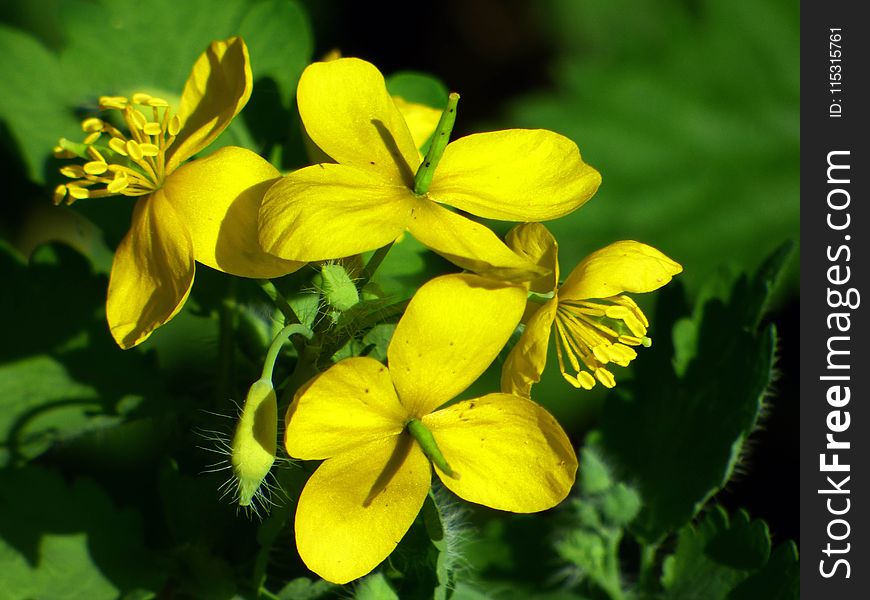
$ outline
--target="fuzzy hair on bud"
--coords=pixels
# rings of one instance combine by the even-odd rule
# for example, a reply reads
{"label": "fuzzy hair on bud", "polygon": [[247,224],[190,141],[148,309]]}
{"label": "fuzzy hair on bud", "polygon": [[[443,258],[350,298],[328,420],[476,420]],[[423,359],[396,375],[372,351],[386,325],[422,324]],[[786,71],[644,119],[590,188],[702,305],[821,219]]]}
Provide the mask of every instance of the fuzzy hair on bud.
{"label": "fuzzy hair on bud", "polygon": [[231,462],[233,473],[238,483],[239,506],[247,507],[251,505],[266,477],[275,461],[277,446],[277,397],[270,379],[259,379],[250,388],[232,442]]}

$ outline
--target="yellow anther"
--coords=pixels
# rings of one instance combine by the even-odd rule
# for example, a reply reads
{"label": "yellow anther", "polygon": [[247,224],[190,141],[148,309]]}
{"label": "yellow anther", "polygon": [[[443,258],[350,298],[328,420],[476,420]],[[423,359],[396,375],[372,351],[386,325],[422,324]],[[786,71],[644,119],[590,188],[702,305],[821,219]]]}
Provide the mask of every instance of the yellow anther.
{"label": "yellow anther", "polygon": [[148,122],[146,117],[139,111],[131,108],[128,112],[128,123],[135,127],[136,129],[141,130],[145,127]]}
{"label": "yellow anther", "polygon": [[598,307],[588,306],[584,306],[579,309],[579,313],[592,317],[601,317],[605,316],[605,311]]}
{"label": "yellow anther", "polygon": [[83,132],[89,133],[96,132],[100,132],[103,130],[104,122],[98,118],[93,117],[84,120],[81,125]]}
{"label": "yellow anther", "polygon": [[161,98],[155,97],[151,97],[145,104],[151,107],[162,108],[170,106],[167,101]]}
{"label": "yellow anther", "polygon": [[100,175],[106,172],[108,167],[107,163],[100,161],[92,161],[85,164],[83,168],[85,173],[89,175]]}
{"label": "yellow anther", "polygon": [[637,357],[637,353],[630,347],[618,343],[610,346],[608,354],[609,354],[611,362],[624,367]]}
{"label": "yellow anther", "polygon": [[102,134],[99,130],[91,133],[86,136],[83,142],[86,145],[90,145],[95,143],[99,139]]}
{"label": "yellow anther", "polygon": [[148,94],[139,92],[134,94],[131,99],[134,104],[145,105],[150,101],[152,97]]}
{"label": "yellow anther", "polygon": [[606,369],[602,368],[595,369],[595,378],[605,386],[605,387],[612,388],[615,386],[615,379],[611,372]]}
{"label": "yellow anther", "polygon": [[640,320],[633,314],[629,313],[622,319],[626,326],[627,326],[634,336],[642,338],[646,333],[646,327],[641,320]]}
{"label": "yellow anther", "polygon": [[99,100],[99,107],[102,109],[113,109],[122,110],[128,105],[128,98],[121,96],[102,96]]}
{"label": "yellow anther", "polygon": [[113,194],[119,193],[126,188],[129,184],[129,180],[126,176],[119,173],[113,181],[109,183],[107,187],[107,191]]}
{"label": "yellow anther", "polygon": [[75,199],[82,199],[89,198],[90,194],[89,190],[79,186],[71,185],[71,184],[67,186],[67,190],[69,194],[69,196]]}
{"label": "yellow anther", "polygon": [[53,195],[53,202],[55,205],[59,205],[63,202],[67,195],[67,189],[66,185],[58,185],[55,189]]}
{"label": "yellow anther", "polygon": [[85,177],[85,171],[81,165],[67,165],[60,168],[60,173],[65,176],[72,179],[77,179]]}
{"label": "yellow anther", "polygon": [[607,317],[613,319],[617,320],[621,320],[627,317],[631,313],[626,307],[618,305],[614,305],[612,306],[608,306],[605,313]]}
{"label": "yellow anther", "polygon": [[594,356],[600,363],[605,364],[611,361],[611,357],[609,351],[608,353],[609,345],[607,344],[601,344],[592,348],[592,352]]}
{"label": "yellow anther", "polygon": [[140,144],[139,146],[142,152],[143,156],[151,157],[159,155],[159,147],[153,144],[146,143],[144,144]]}
{"label": "yellow anther", "polygon": [[170,121],[168,129],[170,136],[177,136],[181,129],[182,124],[179,115],[174,115]]}
{"label": "yellow anther", "polygon": [[108,147],[116,153],[126,157],[128,154],[126,150],[126,141],[119,138],[112,138],[109,142]]}
{"label": "yellow anther", "polygon": [[156,122],[148,122],[143,129],[144,133],[150,136],[156,136],[161,135],[162,131],[161,124]]}
{"label": "yellow anther", "polygon": [[128,140],[125,146],[127,153],[130,157],[137,161],[141,160],[143,157],[143,153],[141,148],[139,144],[134,140]]}
{"label": "yellow anther", "polygon": [[590,390],[595,386],[595,380],[590,373],[586,371],[582,371],[577,374],[576,380],[583,389]]}

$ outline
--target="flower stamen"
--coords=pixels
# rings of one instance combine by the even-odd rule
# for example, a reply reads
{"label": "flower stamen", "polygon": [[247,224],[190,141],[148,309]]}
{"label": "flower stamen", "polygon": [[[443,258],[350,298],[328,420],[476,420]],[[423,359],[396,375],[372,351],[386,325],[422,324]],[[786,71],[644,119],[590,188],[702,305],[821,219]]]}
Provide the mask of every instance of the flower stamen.
{"label": "flower stamen", "polygon": [[[93,117],[86,118],[81,125],[86,136],[81,144],[61,140],[55,150],[57,158],[79,158],[85,161],[83,165],[68,165],[59,169],[62,175],[74,180],[55,189],[54,202],[58,204],[65,201],[70,204],[76,200],[116,195],[137,196],[149,194],[161,187],[167,175],[165,155],[181,129],[179,116],[171,114],[168,102],[144,93],[136,93],[130,98],[119,96],[102,96],[99,101],[100,110],[120,112],[129,133],[125,134],[104,119]],[[99,144],[103,135],[109,138],[107,142]]]}
{"label": "flower stamen", "polygon": [[[627,296],[619,295],[607,298],[592,300],[560,300],[555,320],[557,357],[563,377],[577,388],[592,389],[596,380],[606,387],[611,388],[615,386],[615,377],[605,366],[611,363],[624,367],[638,356],[633,346],[648,346],[651,341],[646,335],[649,322],[636,303]],[[574,373],[567,372],[565,356]]]}

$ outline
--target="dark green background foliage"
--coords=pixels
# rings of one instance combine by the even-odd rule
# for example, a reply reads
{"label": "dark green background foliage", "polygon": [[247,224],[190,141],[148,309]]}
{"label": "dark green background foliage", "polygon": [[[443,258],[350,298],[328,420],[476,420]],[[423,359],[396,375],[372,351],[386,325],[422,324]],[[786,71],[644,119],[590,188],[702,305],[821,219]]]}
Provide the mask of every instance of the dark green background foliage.
{"label": "dark green background foliage", "polygon": [[[693,598],[742,600],[797,597],[796,387],[799,143],[798,6],[787,0],[739,3],[714,0],[525,1],[460,0],[406,6],[400,15],[367,3],[276,0],[11,0],[0,5],[0,144],[6,177],[0,223],[0,599],[315,598]],[[563,275],[588,253],[617,239],[636,239],[658,247],[686,268],[673,284],[640,300],[651,319],[652,349],[641,349],[632,369],[618,369],[615,391],[578,392],[561,380],[554,359],[533,394],[562,421],[578,448],[581,464],[577,487],[560,507],[541,515],[508,515],[462,503],[440,488],[390,559],[363,581],[342,588],[318,580],[296,555],[292,531],[294,501],[314,465],[281,464],[274,473],[283,490],[269,515],[249,519],[217,491],[226,479],[215,439],[228,439],[239,401],[259,370],[279,317],[257,285],[200,267],[190,300],[181,314],[139,348],[124,352],[114,346],[105,323],[105,293],[113,249],[129,227],[132,202],[128,197],[78,202],[73,208],[50,206],[51,189],[61,180],[50,151],[60,136],[80,140],[79,121],[95,110],[98,95],[144,91],[177,98],[193,61],[210,41],[238,34],[246,38],[256,83],[250,104],[216,143],[249,146],[286,171],[307,164],[294,98],[297,79],[307,63],[333,49],[371,60],[387,74],[391,93],[437,107],[450,89],[462,93],[456,135],[509,127],[550,128],[573,139],[604,181],[590,204],[549,226],[559,241]],[[408,237],[391,251],[352,313],[332,314],[339,332],[329,341],[337,351],[352,329],[355,338],[340,351],[383,357],[402,304],[425,279],[453,268]],[[311,267],[275,282],[300,314],[313,318],[319,304]],[[289,346],[275,371],[280,393],[297,356]],[[498,363],[468,393],[495,391]],[[503,234],[510,224],[488,223]]]}

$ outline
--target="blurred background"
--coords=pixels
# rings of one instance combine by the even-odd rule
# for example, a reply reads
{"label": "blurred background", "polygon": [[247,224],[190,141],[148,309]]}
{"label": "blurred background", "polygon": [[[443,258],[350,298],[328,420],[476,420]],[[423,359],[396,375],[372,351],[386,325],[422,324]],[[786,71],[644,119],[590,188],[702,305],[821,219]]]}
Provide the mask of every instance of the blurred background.
{"label": "blurred background", "polygon": [[[325,1],[147,2],[68,0],[6,0],[0,8],[0,149],[4,163],[4,200],[0,207],[0,236],[3,242],[0,371],[0,454],[0,467],[30,463],[40,469],[7,472],[1,485],[28,488],[36,495],[0,507],[1,514],[13,508],[36,520],[47,514],[57,532],[70,528],[49,499],[62,481],[84,473],[97,483],[76,483],[67,507],[80,523],[96,518],[91,508],[112,502],[141,512],[142,522],[124,512],[133,540],[152,535],[140,529],[168,499],[189,494],[189,504],[168,519],[180,540],[202,534],[185,530],[184,518],[209,491],[186,477],[202,465],[179,450],[191,441],[177,415],[201,408],[195,398],[213,387],[215,353],[201,347],[214,340],[208,295],[229,285],[223,277],[200,267],[191,308],[143,349],[123,353],[112,346],[102,312],[111,250],[128,227],[132,203],[123,199],[81,202],[70,209],[49,204],[58,164],[49,154],[60,135],[79,140],[78,119],[96,95],[129,91],[131,86],[180,91],[193,60],[210,40],[241,32],[249,42],[257,87],[242,124],[232,127],[223,143],[250,145],[288,169],[305,164],[292,99],[296,78],[306,63],[333,50],[372,61],[386,74],[409,70],[427,73],[462,95],[455,135],[517,127],[554,129],[577,142],[585,160],[603,173],[601,190],[585,207],[549,225],[559,241],[563,274],[588,253],[617,239],[635,239],[657,247],[685,266],[679,278],[691,298],[710,293],[738,272],[752,272],[782,241],[799,239],[799,17],[797,4],[784,0],[739,3],[716,0],[506,0],[457,0],[404,4],[400,11],[373,3]],[[742,507],[770,524],[774,543],[798,538],[798,253],[793,255],[765,317],[778,328],[777,377],[759,429],[752,436],[738,474],[717,497],[728,508]],[[600,392],[584,397],[565,385],[552,367],[537,393],[579,443],[606,400]],[[191,570],[208,573],[213,559],[193,553]],[[157,505],[140,502],[159,489]]]}

